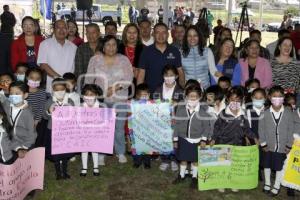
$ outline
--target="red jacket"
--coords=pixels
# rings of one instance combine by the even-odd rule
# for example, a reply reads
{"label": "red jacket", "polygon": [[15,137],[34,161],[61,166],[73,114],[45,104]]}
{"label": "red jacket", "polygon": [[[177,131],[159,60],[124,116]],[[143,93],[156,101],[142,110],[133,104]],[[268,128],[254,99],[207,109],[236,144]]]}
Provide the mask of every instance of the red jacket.
{"label": "red jacket", "polygon": [[292,32],[290,37],[292,38],[293,44],[295,46],[296,52],[299,48],[300,50],[300,33],[295,31]]}
{"label": "red jacket", "polygon": [[[15,72],[17,64],[22,62],[25,63],[27,62],[27,55],[26,53],[27,49],[25,41],[25,37],[24,35],[20,35],[18,39],[13,41],[11,47],[11,62],[12,70]],[[37,59],[40,44],[43,40],[43,37],[41,36],[35,36],[34,49],[36,57]]]}

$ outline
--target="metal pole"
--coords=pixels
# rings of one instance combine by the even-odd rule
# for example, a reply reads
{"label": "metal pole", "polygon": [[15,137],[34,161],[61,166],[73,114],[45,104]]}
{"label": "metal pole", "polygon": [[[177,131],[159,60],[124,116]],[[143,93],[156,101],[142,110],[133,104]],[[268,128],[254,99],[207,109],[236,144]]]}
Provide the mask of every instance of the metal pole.
{"label": "metal pole", "polygon": [[262,22],[263,23],[262,19],[263,9],[263,0],[260,0],[259,11],[260,16],[259,21],[259,29],[262,30],[262,24],[263,26]]}
{"label": "metal pole", "polygon": [[229,0],[228,7],[228,11],[227,22],[229,28],[232,20],[232,0]]}
{"label": "metal pole", "polygon": [[169,0],[164,0],[163,3],[163,8],[164,12],[163,17],[163,22],[166,24],[168,24],[168,16],[169,4]]}

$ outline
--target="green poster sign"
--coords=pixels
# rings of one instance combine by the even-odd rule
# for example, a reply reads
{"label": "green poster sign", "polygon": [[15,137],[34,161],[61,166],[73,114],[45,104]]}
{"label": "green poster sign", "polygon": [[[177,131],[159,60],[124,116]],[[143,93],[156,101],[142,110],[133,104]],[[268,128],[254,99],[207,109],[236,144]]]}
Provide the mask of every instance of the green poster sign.
{"label": "green poster sign", "polygon": [[244,189],[252,189],[257,187],[258,183],[259,152],[257,145],[249,146],[243,146],[221,145],[216,145],[211,148],[199,149],[198,152],[198,186],[200,191],[207,190],[217,189],[221,188]]}

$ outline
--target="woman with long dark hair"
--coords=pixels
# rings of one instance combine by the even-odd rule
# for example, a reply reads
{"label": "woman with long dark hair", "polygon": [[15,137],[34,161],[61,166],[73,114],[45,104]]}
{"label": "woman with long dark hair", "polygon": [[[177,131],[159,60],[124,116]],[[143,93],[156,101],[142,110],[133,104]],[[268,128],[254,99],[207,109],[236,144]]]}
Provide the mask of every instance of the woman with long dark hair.
{"label": "woman with long dark hair", "polygon": [[138,67],[139,61],[140,56],[143,49],[143,45],[140,40],[140,32],[138,26],[134,23],[130,23],[126,25],[123,31],[122,38],[122,42],[119,46],[119,53],[123,54],[124,55],[128,58],[132,65],[134,73],[134,76],[137,77],[137,70],[136,68]]}
{"label": "woman with long dark hair", "polygon": [[272,71],[270,63],[268,60],[259,56],[260,50],[260,46],[259,41],[251,39],[244,45],[245,54],[239,61],[242,70],[241,83],[244,87],[246,81],[250,79],[254,79],[255,78],[259,80],[262,88],[270,88],[272,85]]}
{"label": "woman with long dark hair", "polygon": [[188,81],[190,79],[198,80],[199,83],[201,83],[201,87],[206,88],[210,86],[210,77],[209,75],[210,73],[217,83],[217,78],[222,76],[222,73],[218,72],[215,65],[215,61],[214,56],[212,52],[209,48],[205,47],[205,39],[202,35],[198,27],[193,25],[188,28],[185,34],[182,48],[181,52],[182,58],[182,64],[184,71],[186,80]]}
{"label": "woman with long dark hair", "polygon": [[67,22],[68,30],[68,34],[67,39],[75,44],[77,47],[84,43],[83,39],[79,36],[78,27],[77,23],[74,21],[70,20],[68,21]]}
{"label": "woman with long dark hair", "polygon": [[[241,65],[240,67],[237,57],[236,59],[235,48],[235,44],[232,38],[226,38],[221,41],[220,46],[217,50],[215,58],[217,70],[227,77],[230,78],[233,86],[240,85],[241,79]],[[211,80],[211,84],[215,86],[216,83],[212,77]]]}
{"label": "woman with long dark hair", "polygon": [[11,62],[12,70],[15,71],[16,69],[16,65],[19,63],[28,63],[29,67],[32,68],[37,67],[37,60],[39,48],[40,43],[43,41],[43,37],[37,34],[37,32],[35,22],[36,24],[35,19],[29,16],[27,16],[23,18],[22,23],[22,28],[23,32],[18,38],[18,39],[13,41],[11,48]]}
{"label": "woman with long dark hair", "polygon": [[292,57],[294,57],[293,44],[291,38],[287,37],[282,37],[278,42],[275,50],[274,55],[275,58],[271,60],[271,63],[273,75],[273,84],[275,85],[279,85],[289,92],[297,93],[299,88],[300,73],[299,66],[299,61],[297,61]]}

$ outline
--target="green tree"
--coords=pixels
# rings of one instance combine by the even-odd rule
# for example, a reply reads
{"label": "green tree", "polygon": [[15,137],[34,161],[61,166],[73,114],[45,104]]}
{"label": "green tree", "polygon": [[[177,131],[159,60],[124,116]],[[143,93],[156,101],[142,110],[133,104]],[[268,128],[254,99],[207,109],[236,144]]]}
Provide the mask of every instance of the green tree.
{"label": "green tree", "polygon": [[290,14],[292,14],[294,16],[298,16],[299,15],[299,11],[297,7],[289,6],[284,12],[285,15]]}

